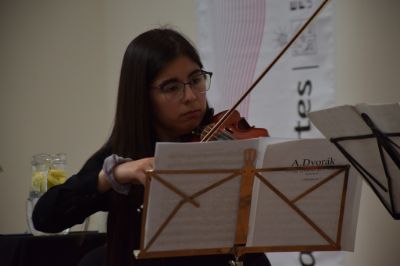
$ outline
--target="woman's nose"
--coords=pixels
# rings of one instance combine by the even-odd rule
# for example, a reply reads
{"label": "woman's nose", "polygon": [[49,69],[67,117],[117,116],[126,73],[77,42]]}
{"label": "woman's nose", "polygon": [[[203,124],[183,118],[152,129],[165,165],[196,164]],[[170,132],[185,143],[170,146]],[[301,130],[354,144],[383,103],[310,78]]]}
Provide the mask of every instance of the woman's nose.
{"label": "woman's nose", "polygon": [[183,101],[192,101],[196,99],[197,99],[197,95],[194,90],[190,84],[185,84],[184,91]]}

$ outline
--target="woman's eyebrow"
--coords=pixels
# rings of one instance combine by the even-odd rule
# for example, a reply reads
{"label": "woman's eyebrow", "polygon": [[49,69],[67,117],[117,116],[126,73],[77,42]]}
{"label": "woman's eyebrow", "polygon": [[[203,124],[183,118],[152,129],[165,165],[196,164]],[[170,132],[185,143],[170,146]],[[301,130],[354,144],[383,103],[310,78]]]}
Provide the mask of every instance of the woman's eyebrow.
{"label": "woman's eyebrow", "polygon": [[162,86],[171,82],[175,82],[180,81],[176,78],[170,78],[168,79],[167,79],[161,82],[158,86]]}
{"label": "woman's eyebrow", "polygon": [[[174,77],[175,78],[170,78],[165,80],[161,82],[158,86],[162,86],[166,84],[171,82],[175,82],[177,81],[179,82],[180,80]],[[196,74],[197,74],[201,73],[201,69],[196,69],[192,71],[188,74],[188,76],[186,77],[190,77]]]}
{"label": "woman's eyebrow", "polygon": [[193,71],[189,73],[188,77],[193,76],[195,74],[201,73],[201,69],[197,69],[193,70]]}

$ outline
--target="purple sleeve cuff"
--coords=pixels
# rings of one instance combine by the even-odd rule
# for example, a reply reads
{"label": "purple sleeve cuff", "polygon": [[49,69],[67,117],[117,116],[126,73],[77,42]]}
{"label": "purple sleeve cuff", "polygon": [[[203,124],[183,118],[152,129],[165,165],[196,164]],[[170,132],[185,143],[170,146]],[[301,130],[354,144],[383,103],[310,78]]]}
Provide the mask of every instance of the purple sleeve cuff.
{"label": "purple sleeve cuff", "polygon": [[103,170],[113,190],[119,193],[124,195],[128,195],[131,187],[131,184],[124,184],[118,183],[115,179],[113,171],[117,165],[130,161],[132,161],[132,159],[128,158],[124,158],[119,156],[115,154],[112,154],[105,159],[103,165]]}

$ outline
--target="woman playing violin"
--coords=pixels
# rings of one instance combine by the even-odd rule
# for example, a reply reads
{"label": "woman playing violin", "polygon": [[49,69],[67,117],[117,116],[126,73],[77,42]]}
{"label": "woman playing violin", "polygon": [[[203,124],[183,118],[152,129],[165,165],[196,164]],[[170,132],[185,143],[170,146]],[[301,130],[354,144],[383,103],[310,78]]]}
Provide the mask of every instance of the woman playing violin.
{"label": "woman playing violin", "polygon": [[[140,208],[143,202],[143,193],[146,176],[145,171],[153,168],[155,143],[165,141],[189,141],[192,132],[211,122],[213,113],[207,104],[206,93],[210,85],[211,73],[204,70],[197,51],[190,42],[179,33],[170,29],[160,28],[148,31],[135,38],[127,47],[122,63],[114,125],[111,135],[104,145],[87,161],[79,172],[71,177],[65,184],[53,187],[40,199],[33,213],[33,219],[36,229],[47,232],[57,232],[83,222],[90,215],[98,211],[108,211],[107,234],[107,265],[226,265],[231,255],[219,255],[138,260],[132,256],[132,251],[139,248],[141,215]],[[244,265],[269,265],[267,258],[262,254],[245,255]]]}

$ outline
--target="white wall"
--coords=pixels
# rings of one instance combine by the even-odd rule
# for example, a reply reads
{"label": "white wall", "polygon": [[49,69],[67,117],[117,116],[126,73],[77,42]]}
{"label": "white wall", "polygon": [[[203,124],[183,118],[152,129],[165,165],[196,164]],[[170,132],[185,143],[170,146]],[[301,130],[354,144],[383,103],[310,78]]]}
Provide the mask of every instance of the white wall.
{"label": "white wall", "polygon": [[[138,34],[157,25],[172,24],[196,41],[196,21],[195,0],[98,1],[94,0],[81,1],[41,0],[32,2],[27,0],[13,1],[0,1],[0,124],[0,164],[5,172],[0,172],[0,233],[24,232],[26,228],[24,206],[30,181],[30,155],[39,152],[67,152],[70,173],[76,172],[87,158],[106,140],[112,124],[117,83],[122,56],[128,42]],[[400,101],[400,53],[398,49],[400,45],[400,18],[397,13],[400,9],[400,2],[395,0],[338,0],[337,5],[337,103],[380,102]],[[374,266],[379,265],[391,266],[400,265],[400,254],[397,250],[400,243],[400,221],[393,221],[366,185],[362,196],[355,252],[347,254],[346,265]]]}
{"label": "white wall", "polygon": [[1,125],[0,152],[0,164],[4,171],[0,175],[1,198],[0,203],[1,216],[0,229],[1,233],[22,232],[26,231],[25,206],[31,176],[30,161],[33,154],[41,152],[57,153],[66,152],[68,156],[68,168],[70,173],[77,171],[87,157],[103,143],[110,127],[110,121],[105,118],[104,106],[109,105],[105,85],[105,55],[106,51],[104,30],[103,7],[94,1],[0,1],[0,31],[1,35],[0,48],[1,57],[0,64],[0,121]]}
{"label": "white wall", "polygon": [[116,92],[123,53],[130,40],[143,31],[162,25],[171,24],[194,40],[196,35],[196,21],[193,1],[178,0],[160,1],[153,0],[139,1],[120,0],[116,1],[101,1],[95,0],[81,1],[43,0],[35,1],[22,0],[18,1],[0,1],[0,54],[0,121],[1,125],[0,150],[0,165],[4,171],[0,173],[1,209],[0,233],[26,232],[25,203],[29,188],[31,172],[30,161],[33,154],[40,152],[56,153],[62,151],[68,154],[68,169],[71,174],[79,170],[85,160],[103,144],[111,130],[114,111]]}
{"label": "white wall", "polygon": [[[400,8],[400,1],[392,0],[377,1],[373,0],[339,0],[336,11],[337,19],[337,104],[365,102],[378,103],[400,102],[400,69],[399,65],[400,59],[400,18],[399,14]],[[355,252],[347,254],[346,265],[366,265],[371,266],[378,265],[393,266],[400,265],[400,221],[396,221],[391,218],[368,186],[364,184],[362,194],[356,240]]]}

